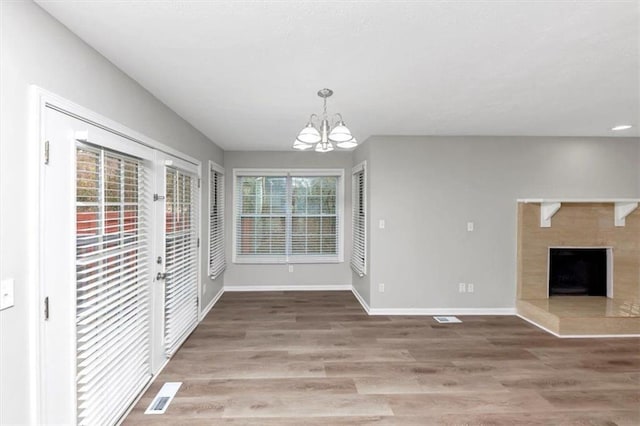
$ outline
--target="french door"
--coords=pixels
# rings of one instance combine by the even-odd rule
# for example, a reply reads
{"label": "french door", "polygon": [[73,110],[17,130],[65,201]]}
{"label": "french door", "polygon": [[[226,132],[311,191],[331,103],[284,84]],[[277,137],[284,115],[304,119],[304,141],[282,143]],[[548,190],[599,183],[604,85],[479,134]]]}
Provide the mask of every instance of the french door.
{"label": "french door", "polygon": [[198,166],[165,154],[52,107],[45,107],[42,116],[46,145],[41,177],[41,294],[43,298],[40,335],[40,409],[42,423],[101,425],[116,424],[167,357],[175,351],[196,324],[198,313]]}
{"label": "french door", "polygon": [[160,162],[165,166],[159,171],[163,182],[164,194],[156,197],[164,202],[158,205],[164,224],[163,228],[162,249],[164,260],[158,258],[164,265],[164,272],[158,273],[157,278],[163,281],[164,311],[163,336],[165,355],[171,356],[198,322],[198,264],[199,239],[198,234],[199,212],[199,181],[196,167],[179,159],[165,154]]}

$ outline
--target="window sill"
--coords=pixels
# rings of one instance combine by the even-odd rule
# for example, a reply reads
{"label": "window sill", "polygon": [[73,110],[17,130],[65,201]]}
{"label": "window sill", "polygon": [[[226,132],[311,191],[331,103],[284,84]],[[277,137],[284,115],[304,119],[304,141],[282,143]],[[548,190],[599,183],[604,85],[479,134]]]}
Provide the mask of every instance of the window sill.
{"label": "window sill", "polygon": [[304,258],[275,259],[253,258],[234,259],[233,264],[251,264],[274,265],[301,264],[337,264],[344,263],[344,260],[340,258],[311,258],[308,257]]}

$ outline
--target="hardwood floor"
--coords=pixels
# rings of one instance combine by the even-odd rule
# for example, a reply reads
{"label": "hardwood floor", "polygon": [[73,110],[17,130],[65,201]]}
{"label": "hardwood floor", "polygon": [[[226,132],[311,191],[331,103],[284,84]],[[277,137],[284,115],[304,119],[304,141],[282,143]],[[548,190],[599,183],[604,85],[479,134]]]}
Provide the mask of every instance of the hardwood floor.
{"label": "hardwood floor", "polygon": [[[640,339],[559,339],[540,330],[515,316],[464,316],[462,324],[440,324],[426,316],[367,316],[350,292],[271,292],[267,293],[226,293],[185,343],[126,419],[124,424],[255,425],[574,425],[640,425]],[[145,409],[165,381],[180,381],[184,383],[164,415],[143,415]]]}

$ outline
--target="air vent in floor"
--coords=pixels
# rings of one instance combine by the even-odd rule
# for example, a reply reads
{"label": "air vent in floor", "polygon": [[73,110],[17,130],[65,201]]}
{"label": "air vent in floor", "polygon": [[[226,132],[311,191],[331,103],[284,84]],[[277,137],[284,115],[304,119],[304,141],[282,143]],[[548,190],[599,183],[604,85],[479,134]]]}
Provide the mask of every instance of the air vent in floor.
{"label": "air vent in floor", "polygon": [[145,412],[145,414],[164,414],[168,407],[170,403],[176,394],[182,383],[183,382],[166,382],[162,387]]}
{"label": "air vent in floor", "polygon": [[439,323],[461,323],[462,321],[456,317],[454,316],[434,316],[433,318]]}

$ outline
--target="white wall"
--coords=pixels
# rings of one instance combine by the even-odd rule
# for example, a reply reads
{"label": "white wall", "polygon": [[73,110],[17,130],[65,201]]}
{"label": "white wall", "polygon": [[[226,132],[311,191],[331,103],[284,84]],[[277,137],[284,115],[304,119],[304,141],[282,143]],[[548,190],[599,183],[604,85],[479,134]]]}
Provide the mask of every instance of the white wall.
{"label": "white wall", "polygon": [[[312,152],[231,152],[227,151],[224,155],[226,192],[226,240],[228,265],[225,273],[224,282],[225,286],[289,286],[294,290],[296,286],[307,285],[351,285],[351,271],[349,261],[351,250],[351,180],[352,152],[335,152],[324,154]],[[344,262],[336,264],[294,264],[294,271],[290,273],[287,265],[232,264],[233,182],[233,168],[340,168],[344,170],[345,176],[344,188],[345,192],[344,239]]]}
{"label": "white wall", "polygon": [[[516,274],[516,198],[593,198],[640,197],[638,150],[638,140],[629,138],[541,138],[507,137],[373,137],[368,140],[369,187],[371,214],[370,265],[371,303],[372,308],[513,308],[515,303]],[[460,282],[475,284],[475,294],[460,294],[457,287]],[[467,221],[475,222],[475,232],[466,232]],[[377,229],[379,219],[386,219],[386,229]],[[379,293],[376,286],[385,282],[385,293]]]}
{"label": "white wall", "polygon": [[[32,291],[37,285],[34,266],[29,264],[29,250],[27,237],[34,228],[34,224],[28,222],[26,213],[38,207],[27,203],[25,193],[29,179],[28,168],[34,166],[30,153],[32,141],[28,139],[29,123],[29,85],[34,84],[79,104],[202,161],[205,182],[208,159],[222,164],[223,154],[220,149],[135,82],[116,68],[31,1],[3,2],[1,4],[0,87],[0,129],[0,200],[0,278],[15,278],[15,306],[0,312],[0,424],[21,424],[31,422],[36,408],[32,405],[34,388],[30,386],[35,370],[32,360],[34,331],[31,321],[41,307],[32,297]],[[202,300],[204,307],[222,286],[222,278],[213,282],[206,277],[206,250],[203,250],[202,278],[207,290]],[[202,205],[202,241],[207,241],[207,199],[205,195]]]}

